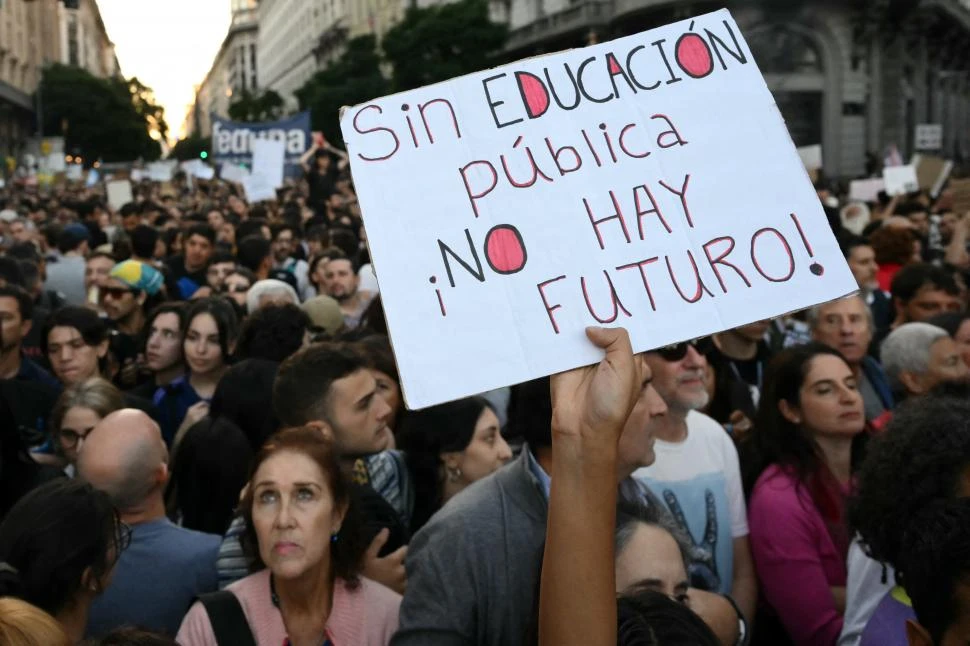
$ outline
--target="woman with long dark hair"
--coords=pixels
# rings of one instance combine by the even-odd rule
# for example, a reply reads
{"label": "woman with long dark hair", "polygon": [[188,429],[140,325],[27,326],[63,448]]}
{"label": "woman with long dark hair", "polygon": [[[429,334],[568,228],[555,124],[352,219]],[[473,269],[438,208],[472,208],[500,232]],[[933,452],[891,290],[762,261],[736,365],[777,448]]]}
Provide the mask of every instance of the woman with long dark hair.
{"label": "woman with long dark hair", "polygon": [[[771,361],[753,431],[745,444],[746,484],[752,488],[749,506],[750,543],[769,614],[779,619],[794,644],[814,645],[835,644],[842,628],[845,606],[846,560],[850,537],[846,521],[846,500],[852,488],[854,468],[860,461],[865,423],[863,402],[852,370],[839,352],[821,344],[813,343],[784,350]],[[770,620],[758,624],[762,631],[774,622]],[[781,635],[771,643],[785,643]]]}
{"label": "woman with long dark hair", "polygon": [[498,419],[488,402],[482,398],[472,397],[409,413],[404,417],[398,437],[398,446],[403,452],[414,490],[414,507],[411,517],[411,532],[416,532],[452,497],[472,483],[491,474],[509,461],[513,454],[500,432]]}
{"label": "woman with long dark hair", "polygon": [[155,394],[154,402],[158,409],[163,436],[167,445],[171,446],[180,428],[187,419],[189,427],[207,414],[209,404],[224,373],[228,370],[239,330],[238,320],[231,305],[221,298],[205,298],[193,302],[186,313],[183,324],[182,343],[187,372],[184,376],[160,388]]}

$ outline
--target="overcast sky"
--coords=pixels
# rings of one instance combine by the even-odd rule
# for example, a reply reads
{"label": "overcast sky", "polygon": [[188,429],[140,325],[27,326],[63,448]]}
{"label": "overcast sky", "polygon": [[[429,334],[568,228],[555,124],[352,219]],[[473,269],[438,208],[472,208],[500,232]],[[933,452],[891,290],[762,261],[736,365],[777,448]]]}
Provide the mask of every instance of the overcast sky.
{"label": "overcast sky", "polygon": [[115,45],[122,72],[126,77],[137,76],[141,82],[153,88],[157,100],[165,109],[165,115],[173,141],[180,133],[189,107],[194,102],[194,87],[203,80],[227,32],[230,21],[229,0],[97,0],[109,38]]}

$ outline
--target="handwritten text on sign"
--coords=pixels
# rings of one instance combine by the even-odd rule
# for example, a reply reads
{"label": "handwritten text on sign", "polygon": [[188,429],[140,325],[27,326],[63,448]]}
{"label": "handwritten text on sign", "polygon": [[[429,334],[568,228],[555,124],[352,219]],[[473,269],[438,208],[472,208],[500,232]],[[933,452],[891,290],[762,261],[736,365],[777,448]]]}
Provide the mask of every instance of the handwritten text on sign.
{"label": "handwritten text on sign", "polygon": [[586,325],[624,325],[640,351],[726,329],[841,296],[856,288],[780,115],[732,16],[726,10],[588,48],[520,62],[346,109],[341,120],[407,403],[418,408],[594,362],[602,356],[582,335]]}

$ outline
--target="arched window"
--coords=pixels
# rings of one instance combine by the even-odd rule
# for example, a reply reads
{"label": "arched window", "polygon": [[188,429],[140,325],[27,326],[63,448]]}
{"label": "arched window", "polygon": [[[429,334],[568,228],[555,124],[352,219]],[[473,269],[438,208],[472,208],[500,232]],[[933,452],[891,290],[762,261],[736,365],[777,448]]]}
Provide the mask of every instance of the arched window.
{"label": "arched window", "polygon": [[758,30],[747,38],[749,46],[762,73],[767,74],[800,74],[813,73],[822,74],[824,70],[820,53],[814,41],[808,36],[793,30],[785,25],[776,24]]}

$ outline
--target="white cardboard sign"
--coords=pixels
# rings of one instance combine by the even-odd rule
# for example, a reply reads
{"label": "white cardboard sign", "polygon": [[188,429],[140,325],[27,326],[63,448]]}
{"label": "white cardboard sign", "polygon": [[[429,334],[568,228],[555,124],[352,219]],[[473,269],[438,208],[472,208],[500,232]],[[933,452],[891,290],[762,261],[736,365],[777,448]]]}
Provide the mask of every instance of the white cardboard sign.
{"label": "white cardboard sign", "polygon": [[885,190],[885,181],[881,178],[870,178],[872,179],[855,180],[851,181],[849,187],[849,199],[857,201],[872,202],[878,201],[878,193]]}
{"label": "white cardboard sign", "polygon": [[818,170],[823,167],[822,149],[821,145],[814,145],[797,148],[800,159],[801,158],[806,170],[811,171]]}
{"label": "white cardboard sign", "polygon": [[244,179],[250,175],[249,171],[244,167],[229,163],[223,163],[220,169],[220,176],[223,180],[231,182],[241,183]]}
{"label": "white cardboard sign", "polygon": [[253,139],[252,144],[252,175],[259,175],[264,176],[274,189],[282,187],[283,183],[285,158],[285,141],[273,139]]}
{"label": "white cardboard sign", "polygon": [[523,61],[344,109],[341,120],[407,405],[419,408],[597,362],[603,354],[585,338],[586,325],[626,326],[637,352],[691,339],[837,298],[857,289],[779,111],[730,12],[723,10],[583,49]]}
{"label": "white cardboard sign", "polygon": [[887,167],[883,171],[883,177],[885,184],[885,190],[888,196],[901,195],[919,191],[919,184],[915,166],[911,165]]}
{"label": "white cardboard sign", "polygon": [[147,169],[149,177],[152,181],[161,182],[167,182],[172,181],[177,165],[177,161],[173,160],[167,161],[152,162],[147,165]]}
{"label": "white cardboard sign", "polygon": [[114,211],[118,211],[123,205],[133,201],[133,195],[130,181],[126,179],[122,180],[117,180],[106,182],[106,186],[107,200],[109,205]]}
{"label": "white cardboard sign", "polygon": [[923,151],[936,151],[942,149],[943,145],[943,129],[942,124],[918,124],[915,128],[915,149]]}
{"label": "white cardboard sign", "polygon": [[277,197],[275,188],[269,178],[264,175],[253,175],[245,176],[241,181],[247,199],[250,203],[254,203],[262,201],[275,200]]}

